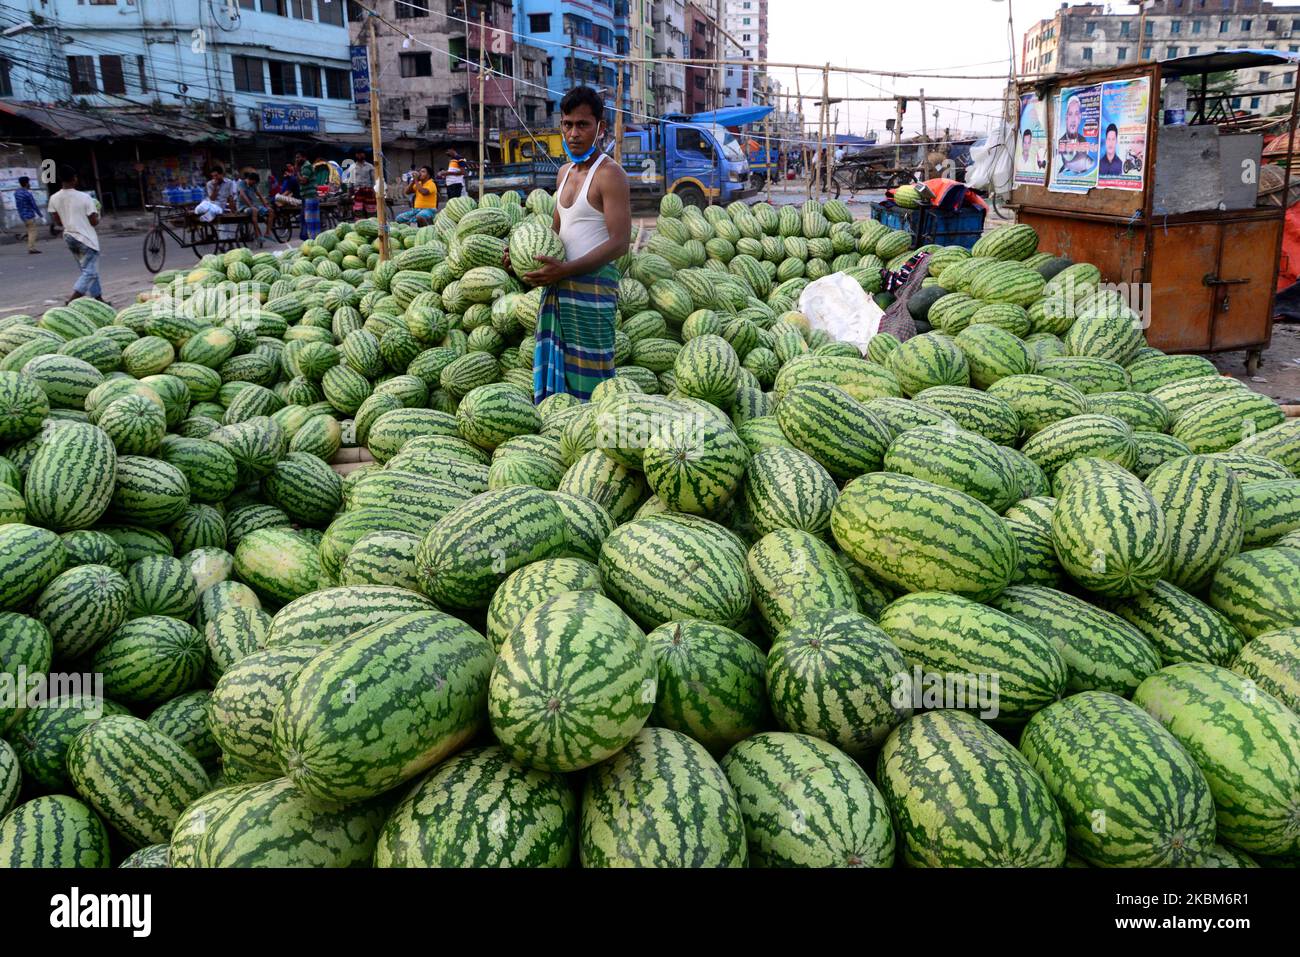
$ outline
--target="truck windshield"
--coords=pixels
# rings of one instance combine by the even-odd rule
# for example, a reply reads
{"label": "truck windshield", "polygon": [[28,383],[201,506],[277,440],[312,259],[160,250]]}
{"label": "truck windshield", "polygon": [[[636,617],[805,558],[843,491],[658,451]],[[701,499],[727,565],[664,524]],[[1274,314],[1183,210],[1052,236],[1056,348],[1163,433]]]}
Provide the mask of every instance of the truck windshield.
{"label": "truck windshield", "polygon": [[709,131],[715,139],[722,144],[723,154],[728,161],[735,162],[743,162],[746,158],[744,150],[739,138],[722,127],[718,126],[710,126]]}

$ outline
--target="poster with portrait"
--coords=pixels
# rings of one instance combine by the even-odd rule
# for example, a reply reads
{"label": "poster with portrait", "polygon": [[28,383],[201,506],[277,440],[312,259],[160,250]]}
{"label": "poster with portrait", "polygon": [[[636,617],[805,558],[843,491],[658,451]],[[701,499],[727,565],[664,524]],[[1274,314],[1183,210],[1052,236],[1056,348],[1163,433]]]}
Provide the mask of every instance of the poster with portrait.
{"label": "poster with portrait", "polygon": [[1126,81],[1111,81],[1102,86],[1100,128],[1101,137],[1097,187],[1101,188],[1139,191],[1143,190],[1150,87],[1150,79],[1145,77]]}
{"label": "poster with portrait", "polygon": [[1049,155],[1043,103],[1035,92],[1020,96],[1019,126],[1015,146],[1015,185],[1046,185],[1049,160]]}
{"label": "poster with portrait", "polygon": [[1056,139],[1054,143],[1050,189],[1055,192],[1070,193],[1086,193],[1097,185],[1100,148],[1100,114],[1101,84],[1078,87],[1063,87],[1055,101],[1054,128]]}

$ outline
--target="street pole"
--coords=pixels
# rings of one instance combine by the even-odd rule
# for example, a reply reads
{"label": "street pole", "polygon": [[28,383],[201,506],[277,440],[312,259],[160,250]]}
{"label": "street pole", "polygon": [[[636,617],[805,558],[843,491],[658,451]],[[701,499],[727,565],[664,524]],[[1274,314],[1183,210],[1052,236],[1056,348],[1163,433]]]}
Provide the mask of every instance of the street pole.
{"label": "street pole", "polygon": [[775,163],[772,152],[771,121],[771,113],[765,119],[765,150],[766,168],[765,173],[767,197],[767,202],[771,202],[773,173]]}
{"label": "street pole", "polygon": [[380,122],[378,75],[378,60],[375,18],[372,14],[368,19],[368,49],[370,80],[369,100],[372,150],[376,172],[377,216],[379,227],[379,253],[381,262],[390,259],[390,249],[387,222],[386,193]]}
{"label": "street pole", "polygon": [[1147,57],[1141,53],[1145,43],[1145,27],[1147,16],[1147,3],[1143,0],[1139,3],[1140,9],[1140,17],[1138,37],[1139,51],[1139,60],[1145,62]]}
{"label": "street pole", "polygon": [[923,180],[930,180],[930,166],[929,157],[931,152],[927,121],[925,95],[923,87],[919,95],[921,119],[922,121],[923,149],[925,150],[923,165]]}
{"label": "street pole", "polygon": [[624,64],[622,60],[617,60],[617,82],[615,124],[615,160],[621,165],[622,161],[623,147],[624,114],[622,108],[624,85]]}
{"label": "street pole", "polygon": [[823,79],[821,109],[819,129],[819,154],[818,195],[823,194],[827,185],[828,161],[826,146],[829,130],[829,63],[823,69]]}
{"label": "street pole", "polygon": [[485,76],[486,41],[485,28],[485,12],[481,10],[479,21],[480,29],[479,44],[480,48],[479,59],[479,81],[478,85],[479,101],[479,159],[478,200],[482,200],[484,193],[484,184],[486,169],[486,138],[484,92]]}
{"label": "street pole", "polygon": [[901,167],[901,153],[902,127],[904,111],[903,105],[904,101],[902,97],[896,97],[896,121],[894,135],[896,148],[895,159],[895,171]]}

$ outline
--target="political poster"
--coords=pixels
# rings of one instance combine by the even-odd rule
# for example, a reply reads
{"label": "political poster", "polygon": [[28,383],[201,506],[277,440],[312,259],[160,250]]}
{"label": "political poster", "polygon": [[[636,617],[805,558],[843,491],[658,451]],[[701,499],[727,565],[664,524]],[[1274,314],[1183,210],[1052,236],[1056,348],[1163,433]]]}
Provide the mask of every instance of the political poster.
{"label": "political poster", "polygon": [[1097,186],[1100,149],[1100,117],[1101,85],[1062,88],[1055,102],[1055,130],[1057,134],[1050,187],[1051,191],[1066,193],[1085,193]]}

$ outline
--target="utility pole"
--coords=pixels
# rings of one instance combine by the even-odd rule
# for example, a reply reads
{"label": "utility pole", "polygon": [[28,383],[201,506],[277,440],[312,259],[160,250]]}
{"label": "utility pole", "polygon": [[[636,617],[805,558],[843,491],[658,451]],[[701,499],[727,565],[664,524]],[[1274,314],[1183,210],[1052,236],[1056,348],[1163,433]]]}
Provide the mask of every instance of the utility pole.
{"label": "utility pole", "polygon": [[823,69],[823,79],[819,131],[818,195],[825,192],[829,164],[828,160],[827,141],[829,133],[830,112],[829,107],[829,63]]}
{"label": "utility pole", "polygon": [[771,125],[771,113],[765,117],[765,154],[766,166],[765,173],[767,196],[767,202],[771,202],[773,173],[775,165],[772,148]]}
{"label": "utility pole", "polygon": [[896,120],[894,134],[894,138],[896,147],[895,160],[895,170],[901,168],[901,152],[902,130],[904,110],[904,97],[896,97]]}
{"label": "utility pole", "polygon": [[1144,0],[1140,0],[1139,4],[1140,8],[1140,16],[1138,37],[1139,51],[1139,60],[1144,62],[1148,59],[1142,52],[1145,42],[1145,28],[1147,17],[1147,4]]}
{"label": "utility pole", "polygon": [[931,152],[927,121],[925,97],[924,89],[922,88],[919,96],[922,127],[924,158],[922,167],[924,180],[930,180],[930,164],[929,157]]}
{"label": "utility pole", "polygon": [[622,60],[617,60],[617,82],[616,103],[618,108],[615,115],[615,135],[614,156],[616,161],[621,165],[622,161],[623,147],[624,114],[622,107],[624,84],[624,64]]}
{"label": "utility pole", "polygon": [[480,51],[479,56],[479,81],[478,85],[479,103],[479,159],[478,200],[482,200],[484,193],[484,184],[486,169],[486,139],[484,95],[485,89],[485,65],[486,53],[485,12],[481,9],[479,20],[480,31],[479,42]]}
{"label": "utility pole", "polygon": [[370,82],[369,101],[372,142],[372,150],[376,172],[377,216],[379,227],[379,253],[381,262],[390,259],[390,250],[387,220],[385,177],[382,148],[379,102],[378,58],[375,19],[373,14],[368,17],[368,49]]}

